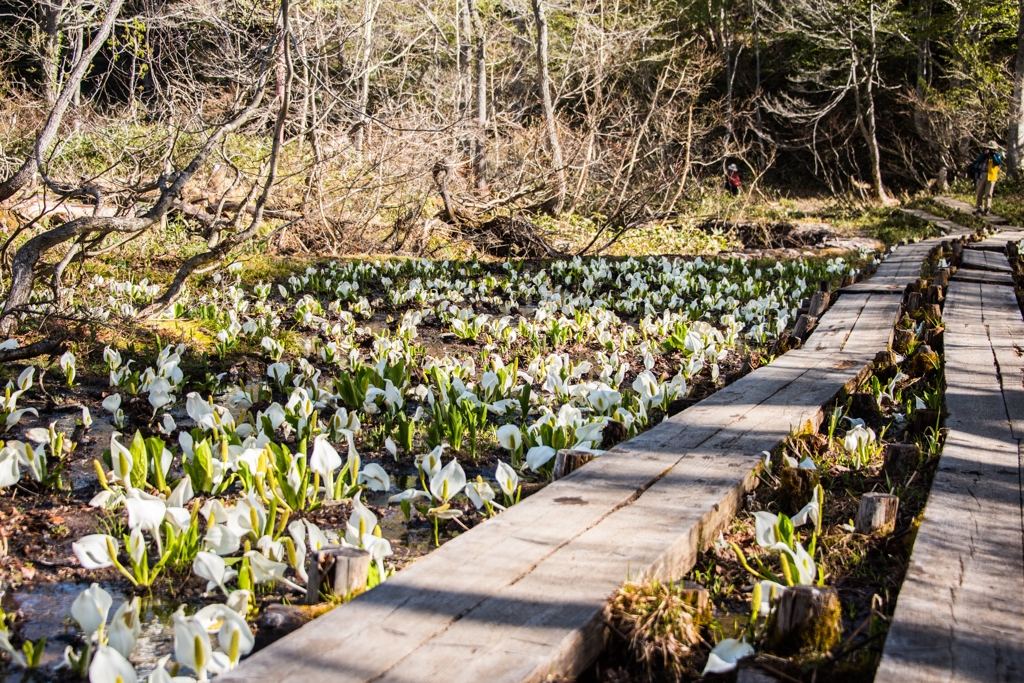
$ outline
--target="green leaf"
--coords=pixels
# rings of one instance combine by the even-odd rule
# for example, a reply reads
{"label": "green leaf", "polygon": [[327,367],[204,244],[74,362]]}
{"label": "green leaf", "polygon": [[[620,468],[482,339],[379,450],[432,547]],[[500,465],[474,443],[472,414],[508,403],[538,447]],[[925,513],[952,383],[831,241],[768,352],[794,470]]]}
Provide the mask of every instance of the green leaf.
{"label": "green leaf", "polygon": [[144,488],[147,480],[148,466],[148,460],[146,444],[142,436],[140,431],[137,430],[131,444],[128,449],[133,459],[130,475],[131,483],[134,488]]}
{"label": "green leaf", "polygon": [[211,492],[213,484],[212,479],[213,470],[212,465],[212,451],[208,440],[204,439],[194,450],[194,455],[189,473],[192,479],[193,486],[197,491],[201,491],[207,493]]}
{"label": "green leaf", "polygon": [[164,441],[158,437],[150,437],[145,440],[146,446],[154,477],[154,485],[158,490],[162,491],[167,487],[161,462],[166,445]]}

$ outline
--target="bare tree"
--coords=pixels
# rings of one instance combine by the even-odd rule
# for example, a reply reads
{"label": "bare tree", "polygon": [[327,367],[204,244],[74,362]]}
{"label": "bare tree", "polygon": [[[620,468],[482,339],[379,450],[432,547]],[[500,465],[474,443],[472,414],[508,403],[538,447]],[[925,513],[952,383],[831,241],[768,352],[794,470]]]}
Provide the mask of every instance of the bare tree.
{"label": "bare tree", "polygon": [[[105,198],[104,189],[95,184],[63,190],[48,178],[38,158],[40,147],[38,141],[33,152],[48,188],[60,190],[65,196],[88,192],[94,196],[97,210],[91,215],[82,216],[35,234],[17,249],[11,264],[11,282],[0,318],[0,333],[11,333],[19,314],[60,303],[60,275],[71,259],[101,253],[104,239],[112,235],[132,237],[159,228],[170,211],[179,211],[212,228],[222,225],[231,231],[215,247],[184,262],[174,281],[146,314],[152,314],[175,299],[185,280],[196,268],[224,257],[230,251],[255,235],[263,218],[271,190],[275,184],[289,106],[293,71],[288,20],[288,0],[280,0],[282,29],[273,44],[282,44],[286,69],[283,92],[279,100],[272,147],[264,166],[266,170],[262,183],[253,182],[246,198],[235,204],[233,219],[221,219],[226,197],[221,198],[216,215],[211,216],[203,209],[182,200],[184,190],[228,136],[251,122],[257,122],[270,68],[266,56],[272,50],[263,49],[264,58],[255,63],[256,75],[250,79],[249,93],[238,92],[242,104],[226,115],[220,123],[209,125],[205,140],[183,168],[176,170],[169,163],[176,150],[172,144],[166,155],[168,167],[153,181],[125,189],[125,194],[140,199],[154,192],[157,196],[146,203],[147,207],[127,214],[99,215],[99,209]],[[40,261],[53,250],[70,242],[70,246],[54,266],[53,299],[29,304]],[[69,93],[65,88],[54,109],[64,106]],[[244,82],[242,73],[235,73],[240,85]],[[105,21],[114,22],[109,13]],[[119,0],[115,0],[114,9],[120,6]]]}
{"label": "bare tree", "polygon": [[771,16],[772,29],[799,39],[811,50],[829,55],[827,59],[817,60],[814,66],[801,69],[791,79],[792,91],[777,94],[768,106],[777,117],[810,129],[805,144],[811,148],[817,161],[822,161],[817,148],[822,123],[829,117],[842,114],[844,101],[852,94],[854,122],[866,149],[869,167],[867,174],[873,195],[880,201],[889,201],[882,177],[882,161],[877,129],[876,91],[882,83],[879,70],[880,32],[902,41],[901,34],[891,28],[896,9],[894,1],[856,0],[849,2],[838,0],[794,0],[777,8],[768,3],[762,4],[762,11]]}
{"label": "bare tree", "polygon": [[486,51],[487,39],[484,24],[481,18],[478,0],[466,0],[467,12],[471,19],[475,45],[474,49],[476,110],[476,121],[477,127],[474,148],[474,182],[477,190],[483,192],[488,188],[487,169],[487,155],[486,132],[488,121],[487,98],[487,78]]}
{"label": "bare tree", "polygon": [[548,27],[543,0],[531,0],[536,24],[536,45],[537,81],[542,104],[548,147],[555,176],[556,194],[550,206],[551,214],[558,215],[562,212],[567,192],[567,180],[561,145],[556,125],[555,108],[550,89],[550,78],[548,56]]}
{"label": "bare tree", "polygon": [[[103,20],[87,47],[82,53],[68,75],[50,110],[45,123],[37,136],[32,150],[14,174],[0,182],[0,202],[10,198],[32,180],[42,159],[46,155],[58,134],[63,118],[79,91],[80,84],[92,65],[92,61],[110,35],[124,0],[111,0]],[[57,12],[56,8],[51,8],[51,14]]]}
{"label": "bare tree", "polygon": [[361,37],[361,52],[359,61],[360,77],[356,107],[359,118],[354,140],[354,147],[357,152],[362,152],[365,140],[371,121],[368,113],[370,86],[370,79],[372,71],[371,62],[374,39],[374,23],[382,0],[364,0]]}
{"label": "bare tree", "polygon": [[1020,0],[1019,23],[1017,39],[1017,45],[1010,112],[1010,118],[1007,136],[1007,160],[1010,171],[1015,175],[1019,175],[1024,164],[1024,0]]}

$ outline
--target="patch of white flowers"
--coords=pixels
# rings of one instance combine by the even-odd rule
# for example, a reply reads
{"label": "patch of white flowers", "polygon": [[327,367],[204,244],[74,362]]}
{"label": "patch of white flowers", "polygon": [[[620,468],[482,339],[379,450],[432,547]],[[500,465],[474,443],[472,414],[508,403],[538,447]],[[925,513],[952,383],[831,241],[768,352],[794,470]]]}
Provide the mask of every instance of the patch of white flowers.
{"label": "patch of white flowers", "polygon": [[[300,593],[307,590],[306,554],[334,544],[363,548],[373,559],[372,584],[386,580],[392,550],[362,492],[391,493],[393,481],[382,464],[363,464],[355,442],[366,424],[378,430],[387,453],[414,457],[420,485],[390,496],[408,518],[417,512],[434,525],[461,516],[460,496],[488,516],[520,500],[520,476],[548,476],[558,449],[571,448],[600,454],[606,426],[616,421],[627,438],[641,430],[703,374],[717,383],[722,363],[743,344],[765,345],[783,333],[820,279],[849,270],[845,260],[765,264],[660,258],[584,259],[576,257],[533,270],[508,261],[495,273],[476,262],[382,261],[311,266],[276,285],[243,286],[241,263],[226,268],[203,293],[186,292],[167,315],[201,321],[223,352],[241,342],[266,357],[266,375],[244,385],[223,387],[223,376],[207,377],[205,393],[185,392],[184,345],[165,346],[151,363],[136,365],[110,346],[102,353],[112,391],[102,404],[115,428],[107,461],[95,463],[102,490],[90,504],[127,515],[126,547],[111,535],[91,534],[73,544],[78,561],[88,569],[116,568],[132,584],[149,585],[168,567],[189,568],[228,602],[174,618],[176,659],[201,679],[231,669],[253,646],[244,617],[256,586],[280,584]],[[88,638],[84,652],[68,652],[67,663],[95,681],[137,680],[128,659],[138,633],[138,601],[121,605],[110,627],[103,626],[112,600],[95,584],[78,598],[72,611]],[[70,299],[81,311],[95,317],[134,316],[160,289],[147,282],[119,282],[96,277]],[[63,443],[51,426],[26,442],[7,441],[0,451],[0,487],[15,484],[25,469],[36,480],[46,475],[46,450],[59,453]],[[499,462],[492,480],[468,481],[461,463],[446,452],[475,454],[480,439],[492,434],[512,463]],[[333,533],[291,516],[344,498],[353,508],[345,529]],[[33,408],[17,408],[18,397],[33,384],[31,368],[8,387],[0,407],[0,426],[9,431]],[[471,351],[434,357],[416,345],[425,326],[476,345]],[[168,438],[134,436],[123,406],[144,396],[151,410],[148,424]],[[75,378],[76,358],[68,352],[60,361],[69,385]],[[183,404],[189,419],[183,430],[169,411]],[[170,681],[162,662],[149,681]],[[304,357],[287,360],[297,343]],[[168,477],[181,469],[185,476],[173,483]],[[799,547],[793,561],[803,571]]]}

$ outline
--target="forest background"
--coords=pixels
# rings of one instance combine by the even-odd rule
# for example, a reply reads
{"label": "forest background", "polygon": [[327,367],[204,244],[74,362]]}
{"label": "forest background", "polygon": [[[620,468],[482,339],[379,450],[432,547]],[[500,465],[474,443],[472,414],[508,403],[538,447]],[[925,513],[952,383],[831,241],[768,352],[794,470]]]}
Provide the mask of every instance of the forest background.
{"label": "forest background", "polygon": [[175,300],[189,275],[222,261],[242,245],[258,244],[307,254],[376,253],[432,254],[430,246],[453,235],[474,235],[492,254],[552,255],[566,250],[558,235],[581,229],[588,237],[578,251],[596,251],[635,227],[680,220],[723,192],[725,165],[736,162],[745,178],[744,202],[782,193],[837,196],[882,203],[956,179],[990,138],[1006,146],[1010,175],[1019,175],[1024,153],[1024,25],[1018,0],[567,0],[10,0],[0,3],[0,185],[5,325],[27,305],[41,270],[52,277],[54,299],[65,268],[144,236],[175,248],[165,288],[149,313]]}

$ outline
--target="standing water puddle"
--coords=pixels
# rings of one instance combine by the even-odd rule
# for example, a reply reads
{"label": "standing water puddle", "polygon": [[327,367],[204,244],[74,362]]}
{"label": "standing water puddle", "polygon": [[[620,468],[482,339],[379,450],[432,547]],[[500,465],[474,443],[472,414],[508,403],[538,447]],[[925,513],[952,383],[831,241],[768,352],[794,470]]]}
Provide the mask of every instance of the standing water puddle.
{"label": "standing water puddle", "polygon": [[[85,642],[71,614],[71,606],[78,594],[90,585],[85,583],[52,583],[32,586],[13,592],[5,589],[0,604],[8,614],[19,613],[15,627],[23,637],[34,642],[41,638],[47,639],[39,670],[32,672],[11,667],[8,671],[0,673],[0,681],[12,683],[54,680],[54,669],[62,663],[64,650],[69,645],[79,651]],[[155,668],[158,658],[173,653],[173,614],[178,605],[156,597],[144,596],[140,598],[142,631],[131,657],[141,679]],[[130,598],[116,586],[109,584],[100,584],[114,599],[107,618],[112,618],[118,607]]]}
{"label": "standing water puddle", "polygon": [[[433,548],[433,532],[429,525],[420,525],[411,528],[404,515],[399,505],[389,505],[388,500],[393,491],[383,493],[375,493],[366,497],[366,502],[387,509],[378,521],[382,536],[389,541],[399,544],[408,550],[411,557],[417,557],[429,553]],[[420,486],[419,478],[410,475],[394,477],[399,491]],[[419,512],[413,511],[414,516]]]}

